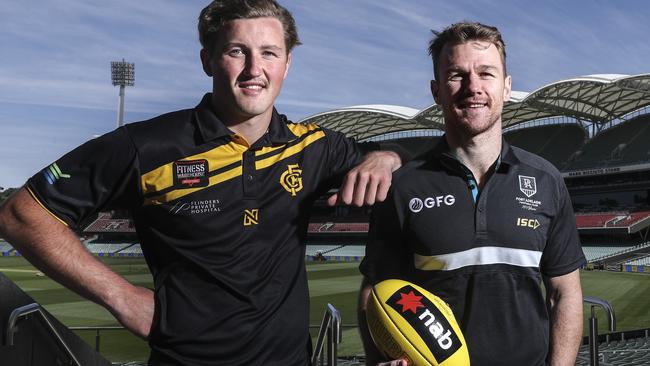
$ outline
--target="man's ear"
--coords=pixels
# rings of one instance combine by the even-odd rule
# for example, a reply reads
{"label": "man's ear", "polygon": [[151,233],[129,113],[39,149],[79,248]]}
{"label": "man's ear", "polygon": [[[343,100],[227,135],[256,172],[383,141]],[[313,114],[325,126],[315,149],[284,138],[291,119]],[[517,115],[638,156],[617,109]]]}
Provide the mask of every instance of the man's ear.
{"label": "man's ear", "polygon": [[439,104],[438,96],[439,86],[436,80],[431,80],[430,83],[430,89],[433,97],[436,104]]}
{"label": "man's ear", "polygon": [[505,102],[510,100],[512,89],[512,79],[510,75],[509,75],[505,78],[504,83],[504,88],[503,101]]}
{"label": "man's ear", "polygon": [[287,56],[287,60],[285,73],[283,79],[287,79],[286,78],[288,74],[292,59],[292,55],[290,51]]}
{"label": "man's ear", "polygon": [[211,58],[209,53],[206,49],[202,48],[200,52],[200,57],[202,64],[203,69],[207,76],[212,77],[213,73],[212,74],[211,62]]}

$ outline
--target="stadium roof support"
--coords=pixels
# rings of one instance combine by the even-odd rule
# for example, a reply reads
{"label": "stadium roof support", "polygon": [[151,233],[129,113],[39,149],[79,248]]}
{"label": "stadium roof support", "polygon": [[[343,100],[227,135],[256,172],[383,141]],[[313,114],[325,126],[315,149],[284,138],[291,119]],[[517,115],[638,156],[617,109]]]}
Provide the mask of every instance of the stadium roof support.
{"label": "stadium roof support", "polygon": [[[650,105],[650,74],[630,75],[592,75],[563,80],[542,87],[530,93],[513,91],[511,99],[505,103],[502,118],[503,128],[515,126],[522,123],[545,118],[565,116],[574,118],[583,123],[590,123],[599,131],[607,123]],[[376,105],[349,107],[313,115],[301,121],[317,123],[324,127],[340,131],[351,137],[362,140],[394,132],[424,129],[443,130],[444,122],[441,109],[435,104],[420,111],[405,107],[382,105]]]}

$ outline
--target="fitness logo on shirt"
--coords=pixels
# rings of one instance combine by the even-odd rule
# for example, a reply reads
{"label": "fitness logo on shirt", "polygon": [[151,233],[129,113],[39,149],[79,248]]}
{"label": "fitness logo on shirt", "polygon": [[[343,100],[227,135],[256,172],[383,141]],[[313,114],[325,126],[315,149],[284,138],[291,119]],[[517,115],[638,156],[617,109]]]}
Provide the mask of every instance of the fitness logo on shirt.
{"label": "fitness logo on shirt", "polygon": [[302,171],[298,164],[292,164],[287,166],[287,170],[283,172],[280,178],[280,183],[285,190],[290,193],[294,197],[303,188],[302,175],[301,177]]}
{"label": "fitness logo on shirt", "polygon": [[176,187],[187,188],[204,187],[208,186],[209,182],[207,174],[209,170],[208,165],[208,161],[204,158],[199,160],[195,160],[175,161],[173,164],[173,174],[174,184]]}

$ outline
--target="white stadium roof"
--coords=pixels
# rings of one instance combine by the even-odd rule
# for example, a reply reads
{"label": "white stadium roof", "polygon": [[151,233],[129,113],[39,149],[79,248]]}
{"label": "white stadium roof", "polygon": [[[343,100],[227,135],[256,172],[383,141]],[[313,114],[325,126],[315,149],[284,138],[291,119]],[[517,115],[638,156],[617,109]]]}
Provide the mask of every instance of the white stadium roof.
{"label": "white stadium roof", "polygon": [[[650,74],[633,75],[602,74],[578,77],[559,81],[542,87],[530,93],[513,91],[510,100],[505,103],[502,118],[503,128],[534,120],[559,116],[571,117],[584,122],[601,125],[650,105]],[[317,114],[306,118],[300,122],[312,122],[328,128],[342,132],[351,137],[362,140],[389,133],[409,130],[428,129],[443,129],[444,123],[442,112],[438,106],[434,104],[420,111],[407,107],[388,105],[371,105],[348,107]]]}

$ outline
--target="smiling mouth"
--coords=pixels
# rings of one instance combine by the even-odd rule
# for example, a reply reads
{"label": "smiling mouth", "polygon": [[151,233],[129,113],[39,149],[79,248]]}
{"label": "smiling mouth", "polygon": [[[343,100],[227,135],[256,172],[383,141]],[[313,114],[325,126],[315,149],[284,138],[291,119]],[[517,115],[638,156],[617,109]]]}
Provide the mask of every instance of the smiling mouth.
{"label": "smiling mouth", "polygon": [[266,88],[266,83],[260,80],[256,80],[254,81],[243,81],[238,83],[238,86],[243,89],[254,91],[258,91],[263,89]]}
{"label": "smiling mouth", "polygon": [[461,109],[476,109],[483,108],[488,106],[488,103],[484,102],[465,102],[463,103],[458,103],[458,107]]}

